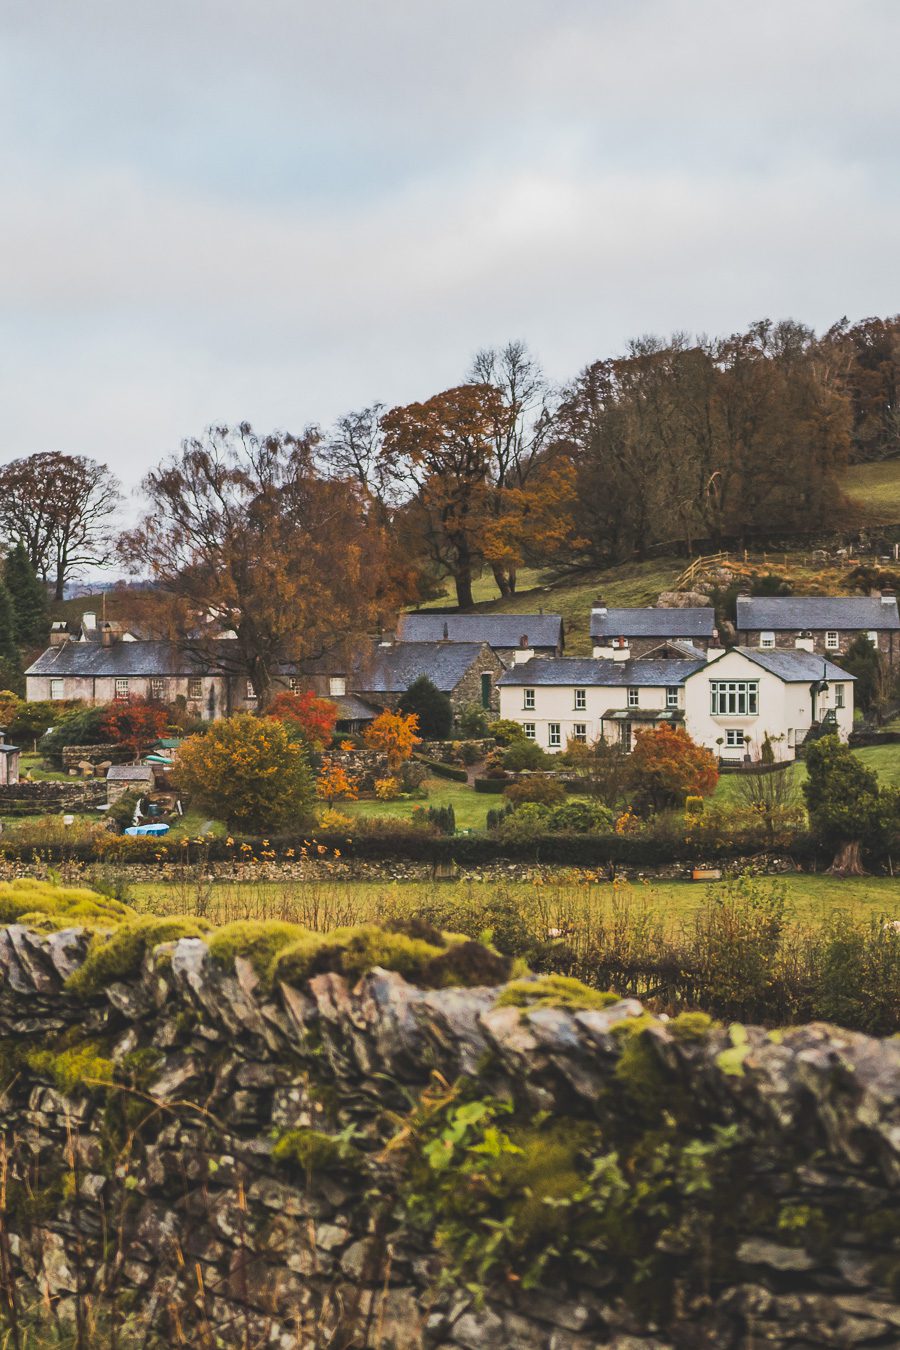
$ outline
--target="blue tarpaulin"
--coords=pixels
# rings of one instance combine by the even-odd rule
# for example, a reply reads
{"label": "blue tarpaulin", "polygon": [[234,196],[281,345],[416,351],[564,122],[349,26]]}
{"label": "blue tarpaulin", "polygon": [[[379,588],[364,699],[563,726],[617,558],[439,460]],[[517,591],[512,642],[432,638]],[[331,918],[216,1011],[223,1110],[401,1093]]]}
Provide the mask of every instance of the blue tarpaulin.
{"label": "blue tarpaulin", "polygon": [[161,822],[129,827],[123,832],[127,835],[132,836],[163,835],[169,831],[169,825]]}

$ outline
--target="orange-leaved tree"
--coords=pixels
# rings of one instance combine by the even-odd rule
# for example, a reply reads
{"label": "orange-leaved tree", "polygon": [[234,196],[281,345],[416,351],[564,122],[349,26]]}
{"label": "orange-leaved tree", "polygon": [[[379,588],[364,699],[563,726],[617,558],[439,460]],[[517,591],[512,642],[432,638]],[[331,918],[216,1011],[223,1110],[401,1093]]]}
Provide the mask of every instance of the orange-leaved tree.
{"label": "orange-leaved tree", "polygon": [[320,749],[330,743],[337,718],[337,706],[330,700],[319,697],[310,689],[299,693],[284,691],[272,698],[267,714],[291,727],[296,727],[313,747]]}
{"label": "orange-leaved tree", "polygon": [[168,720],[167,710],[158,703],[137,696],[133,696],[109,705],[100,724],[100,733],[110,740],[127,746],[134,757],[138,757],[164,734]]}
{"label": "orange-leaved tree", "polygon": [[418,734],[418,716],[413,713],[406,716],[386,709],[371,724],[364,733],[364,740],[367,747],[385,754],[391,771],[396,772],[411,756],[416,745],[421,739]]}
{"label": "orange-leaved tree", "polygon": [[344,766],[330,758],[324,758],[321,764],[316,783],[316,794],[318,798],[327,802],[330,808],[337,799],[355,800],[358,795],[356,784],[350,777]]}
{"label": "orange-leaved tree", "polygon": [[277,720],[240,714],[212,723],[208,731],[187,738],[177,752],[174,775],[178,791],[190,797],[192,805],[227,823],[230,828],[269,833],[289,826],[303,827],[310,819],[313,788],[305,747],[298,743]]}
{"label": "orange-leaved tree", "polygon": [[695,743],[682,726],[661,725],[638,733],[633,750],[627,762],[627,778],[636,804],[654,810],[683,805],[686,795],[706,796],[713,792],[719,779],[715,756],[707,749]]}

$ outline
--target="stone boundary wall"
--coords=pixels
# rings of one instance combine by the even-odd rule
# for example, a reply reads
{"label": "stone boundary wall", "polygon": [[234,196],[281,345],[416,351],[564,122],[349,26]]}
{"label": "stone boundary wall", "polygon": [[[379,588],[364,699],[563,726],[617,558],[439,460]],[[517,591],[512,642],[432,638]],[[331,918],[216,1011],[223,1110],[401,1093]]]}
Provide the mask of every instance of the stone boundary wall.
{"label": "stone boundary wall", "polygon": [[[85,1000],[64,991],[63,982],[84,963],[89,937],[79,929],[44,934],[13,924],[0,931],[0,1074],[6,1205],[0,1226],[0,1282],[44,1294],[59,1316],[74,1318],[78,1298],[105,1289],[162,1343],[290,1350],[336,1347],[559,1350],[747,1350],[764,1345],[783,1350],[900,1344],[900,1045],[817,1025],[778,1033],[651,1019],[632,1000],[592,1009],[502,1006],[496,988],[420,990],[393,973],[373,969],[353,988],[333,972],[263,995],[250,963],[238,955],[232,971],[216,963],[202,938],[180,938],[144,955],[142,971]],[[453,1098],[453,1083],[477,1082],[478,1093],[538,1129],[546,1111],[572,1131],[610,1130],[610,1147],[633,1152],[609,1178],[643,1167],[652,1200],[638,1248],[624,1207],[620,1233],[545,1271],[531,1289],[516,1278],[491,1278],[480,1296],[464,1278],[441,1280],[442,1259],[426,1218],[411,1223],[401,1202],[422,1115]],[[653,1162],[669,1157],[675,1119],[694,1136],[679,1160],[684,1190],[654,1181]],[[278,1153],[287,1136],[307,1142],[302,1166]],[[739,1149],[728,1174],[701,1160]],[[641,1272],[664,1270],[669,1297]]]}
{"label": "stone boundary wall", "polygon": [[95,807],[106,802],[106,780],[47,780],[21,781],[17,784],[0,786],[0,815],[43,814],[58,811]]}
{"label": "stone boundary wall", "polygon": [[133,758],[133,751],[120,743],[107,743],[81,746],[69,745],[62,747],[62,764],[64,769],[78,768],[79,764],[84,761],[96,764],[109,760],[116,764],[130,762]]}

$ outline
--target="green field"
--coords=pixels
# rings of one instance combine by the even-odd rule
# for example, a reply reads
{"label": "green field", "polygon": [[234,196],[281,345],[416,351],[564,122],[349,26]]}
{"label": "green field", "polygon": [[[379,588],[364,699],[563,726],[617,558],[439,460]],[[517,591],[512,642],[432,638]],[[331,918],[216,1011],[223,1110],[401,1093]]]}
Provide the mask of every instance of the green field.
{"label": "green field", "polygon": [[843,481],[843,487],[852,501],[872,523],[884,523],[895,524],[900,522],[900,458],[876,463],[849,466]]}
{"label": "green field", "polygon": [[[477,913],[485,904],[509,900],[536,934],[582,922],[622,907],[657,921],[669,932],[690,921],[693,914],[716,893],[715,885],[681,881],[617,884],[584,880],[585,872],[549,872],[535,867],[532,881],[508,881],[494,877],[443,882],[345,881],[328,878],[321,881],[216,881],[188,876],[179,883],[145,882],[130,887],[129,898],[138,908],[158,914],[199,913],[218,923],[239,919],[282,919],[318,929],[426,913],[435,905],[456,909],[463,914]],[[838,907],[860,918],[900,918],[900,885],[892,878],[851,878],[840,880],[822,874],[791,874],[766,879],[766,884],[784,887],[790,914],[805,924],[817,924]]]}

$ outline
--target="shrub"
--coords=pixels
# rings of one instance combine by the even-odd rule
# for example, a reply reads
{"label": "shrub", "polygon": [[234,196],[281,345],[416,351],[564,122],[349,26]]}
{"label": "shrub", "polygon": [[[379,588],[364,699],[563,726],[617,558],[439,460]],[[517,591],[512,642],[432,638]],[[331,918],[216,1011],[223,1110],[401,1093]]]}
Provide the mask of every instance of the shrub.
{"label": "shrub", "polygon": [[410,758],[416,745],[420,741],[418,719],[415,713],[406,714],[385,710],[369,725],[364,734],[364,742],[367,747],[386,755],[389,769],[394,773],[399,771],[404,762]]}
{"label": "shrub", "polygon": [[462,708],[457,717],[457,724],[461,733],[466,737],[479,738],[485,737],[488,733],[488,717],[485,709],[479,703],[469,703]]}
{"label": "shrub", "polygon": [[612,829],[613,823],[612,812],[600,803],[590,803],[578,801],[568,801],[554,808],[547,817],[547,828],[553,832],[587,833],[597,831],[607,832]]}
{"label": "shrub", "polygon": [[178,790],[189,796],[194,804],[235,829],[274,831],[289,824],[300,825],[310,819],[314,788],[304,748],[294,741],[279,721],[241,714],[212,724],[206,735],[188,738],[177,752],[174,775]]}
{"label": "shrub", "polygon": [[808,777],[803,787],[812,828],[819,837],[837,847],[832,869],[836,873],[861,873],[860,847],[879,843],[896,822],[900,799],[894,791],[881,789],[876,772],[865,767],[849,748],[832,734],[811,743],[806,758]]}
{"label": "shrub", "polygon": [[535,773],[507,785],[504,790],[504,795],[514,804],[531,802],[546,805],[555,805],[564,801],[566,796],[565,788],[560,780],[544,774]]}
{"label": "shrub", "polygon": [[506,752],[500,747],[489,752],[485,759],[484,766],[486,778],[502,779],[506,777],[505,760]]}
{"label": "shrub", "polygon": [[492,794],[498,795],[504,792],[507,780],[505,774],[501,777],[476,777],[473,782],[474,790],[479,793]]}
{"label": "shrub", "polygon": [[356,800],[358,795],[357,788],[344,766],[329,757],[325,757],[321,762],[315,786],[316,796],[328,803],[329,809],[337,799]]}
{"label": "shrub", "polygon": [[516,806],[510,814],[504,815],[499,824],[498,833],[504,842],[531,840],[546,832],[549,810],[547,806],[538,802],[524,802],[520,805]]}
{"label": "shrub", "polygon": [[318,697],[311,689],[300,693],[284,691],[276,695],[269,705],[266,715],[283,722],[289,729],[294,728],[314,749],[321,750],[330,743],[333,735],[338,711],[337,706],[333,701]]}
{"label": "shrub", "polygon": [[698,815],[703,811],[704,803],[703,797],[698,795],[688,795],[685,800],[685,812],[689,815]]}
{"label": "shrub", "polygon": [[488,732],[500,746],[507,746],[526,739],[524,730],[521,724],[511,719],[497,719],[489,723]]}
{"label": "shrub", "polygon": [[481,757],[480,751],[476,745],[469,741],[464,741],[458,746],[457,756],[460,762],[466,766],[470,766],[478,762]]}
{"label": "shrub", "polygon": [[395,777],[391,776],[385,778],[377,779],[374,784],[376,796],[379,800],[386,801],[390,801],[394,800],[399,796],[400,790],[400,781]]}
{"label": "shrub", "polygon": [[319,815],[318,826],[321,830],[330,831],[340,831],[352,829],[353,819],[336,809],[328,807]]}
{"label": "shrub", "polygon": [[536,742],[524,738],[513,742],[505,751],[503,763],[506,770],[514,772],[525,770],[535,770],[543,768],[550,762],[550,758]]}
{"label": "shrub", "polygon": [[426,765],[430,774],[454,781],[466,783],[468,779],[468,775],[465,769],[421,756],[417,756],[420,762]]}
{"label": "shrub", "polygon": [[64,714],[42,737],[40,743],[40,751],[59,768],[62,764],[62,750],[69,745],[87,745],[102,744],[106,738],[102,728],[108,710],[101,706],[81,709]]}
{"label": "shrub", "polygon": [[449,697],[437,688],[429,678],[423,675],[413,681],[398,701],[398,711],[403,714],[415,716],[417,720],[417,729],[426,739],[443,740],[450,736],[453,723],[453,710]]}
{"label": "shrub", "polygon": [[687,795],[707,796],[713,792],[719,779],[715,757],[709,750],[696,744],[682,727],[663,725],[638,733],[627,767],[627,776],[636,802],[655,811],[681,804]]}

